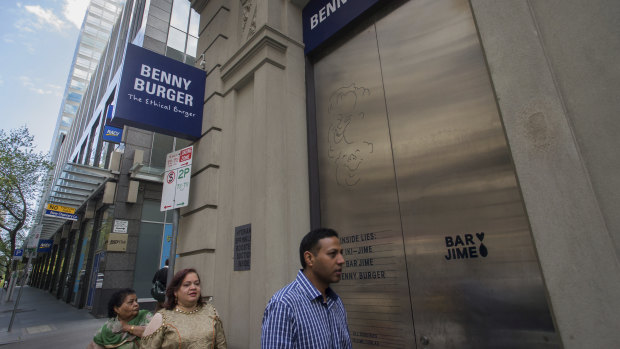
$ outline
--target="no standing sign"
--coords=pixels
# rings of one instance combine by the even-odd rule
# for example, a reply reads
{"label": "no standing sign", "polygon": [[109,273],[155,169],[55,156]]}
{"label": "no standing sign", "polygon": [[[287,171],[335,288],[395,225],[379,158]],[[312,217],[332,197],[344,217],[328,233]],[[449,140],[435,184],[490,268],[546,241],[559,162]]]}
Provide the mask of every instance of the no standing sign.
{"label": "no standing sign", "polygon": [[193,146],[189,146],[167,155],[166,164],[164,175],[162,197],[160,211],[165,211],[186,206],[188,205],[189,194],[191,174],[191,166],[192,162]]}

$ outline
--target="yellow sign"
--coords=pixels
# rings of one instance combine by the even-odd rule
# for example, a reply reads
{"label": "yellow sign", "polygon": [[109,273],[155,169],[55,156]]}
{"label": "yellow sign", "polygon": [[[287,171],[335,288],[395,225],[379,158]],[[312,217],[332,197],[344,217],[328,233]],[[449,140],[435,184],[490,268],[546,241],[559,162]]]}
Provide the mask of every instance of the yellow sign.
{"label": "yellow sign", "polygon": [[111,233],[110,232],[109,237],[107,244],[107,251],[124,252],[126,251],[127,247],[127,242],[128,234],[124,233]]}
{"label": "yellow sign", "polygon": [[74,214],[76,210],[75,208],[58,205],[52,204],[47,204],[47,210],[49,210],[61,212],[70,214]]}

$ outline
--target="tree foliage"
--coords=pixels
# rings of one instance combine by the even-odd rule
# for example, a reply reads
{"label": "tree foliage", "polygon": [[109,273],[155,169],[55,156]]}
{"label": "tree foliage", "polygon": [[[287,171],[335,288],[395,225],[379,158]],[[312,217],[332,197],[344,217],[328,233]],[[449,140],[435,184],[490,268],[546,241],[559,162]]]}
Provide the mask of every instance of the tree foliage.
{"label": "tree foliage", "polygon": [[[13,252],[10,248],[10,246],[8,243],[8,239],[6,242],[4,239],[0,239],[0,270],[8,270],[9,267],[12,259]],[[18,236],[16,240],[20,240],[20,236]]]}
{"label": "tree foliage", "polygon": [[15,249],[18,236],[28,229],[34,215],[35,207],[42,188],[42,182],[52,165],[47,159],[47,154],[35,152],[33,142],[34,138],[25,125],[7,132],[0,129],[0,236],[5,246],[10,248],[10,257]]}

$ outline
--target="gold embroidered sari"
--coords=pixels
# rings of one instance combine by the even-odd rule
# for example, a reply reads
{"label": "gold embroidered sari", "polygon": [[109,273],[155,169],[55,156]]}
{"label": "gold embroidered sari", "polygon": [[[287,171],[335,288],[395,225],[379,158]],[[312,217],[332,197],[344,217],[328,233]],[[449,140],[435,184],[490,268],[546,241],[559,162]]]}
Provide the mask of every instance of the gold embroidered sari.
{"label": "gold embroidered sari", "polygon": [[175,310],[169,310],[163,309],[157,312],[145,330],[141,340],[140,347],[144,349],[170,349],[174,348],[189,349],[226,349],[227,346],[222,324],[214,307],[210,304],[206,304],[191,312],[186,312]]}

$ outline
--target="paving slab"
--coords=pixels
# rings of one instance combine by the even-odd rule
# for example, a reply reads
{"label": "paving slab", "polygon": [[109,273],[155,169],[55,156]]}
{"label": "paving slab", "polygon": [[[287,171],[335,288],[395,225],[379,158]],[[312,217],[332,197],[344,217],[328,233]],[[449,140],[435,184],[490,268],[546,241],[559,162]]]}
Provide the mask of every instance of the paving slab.
{"label": "paving slab", "polygon": [[107,320],[96,318],[85,309],[78,309],[57,298],[49,292],[25,285],[16,311],[11,333],[8,329],[15,304],[20,288],[16,287],[12,297],[13,301],[5,302],[4,291],[0,292],[0,348],[6,348],[86,348],[98,328]]}

